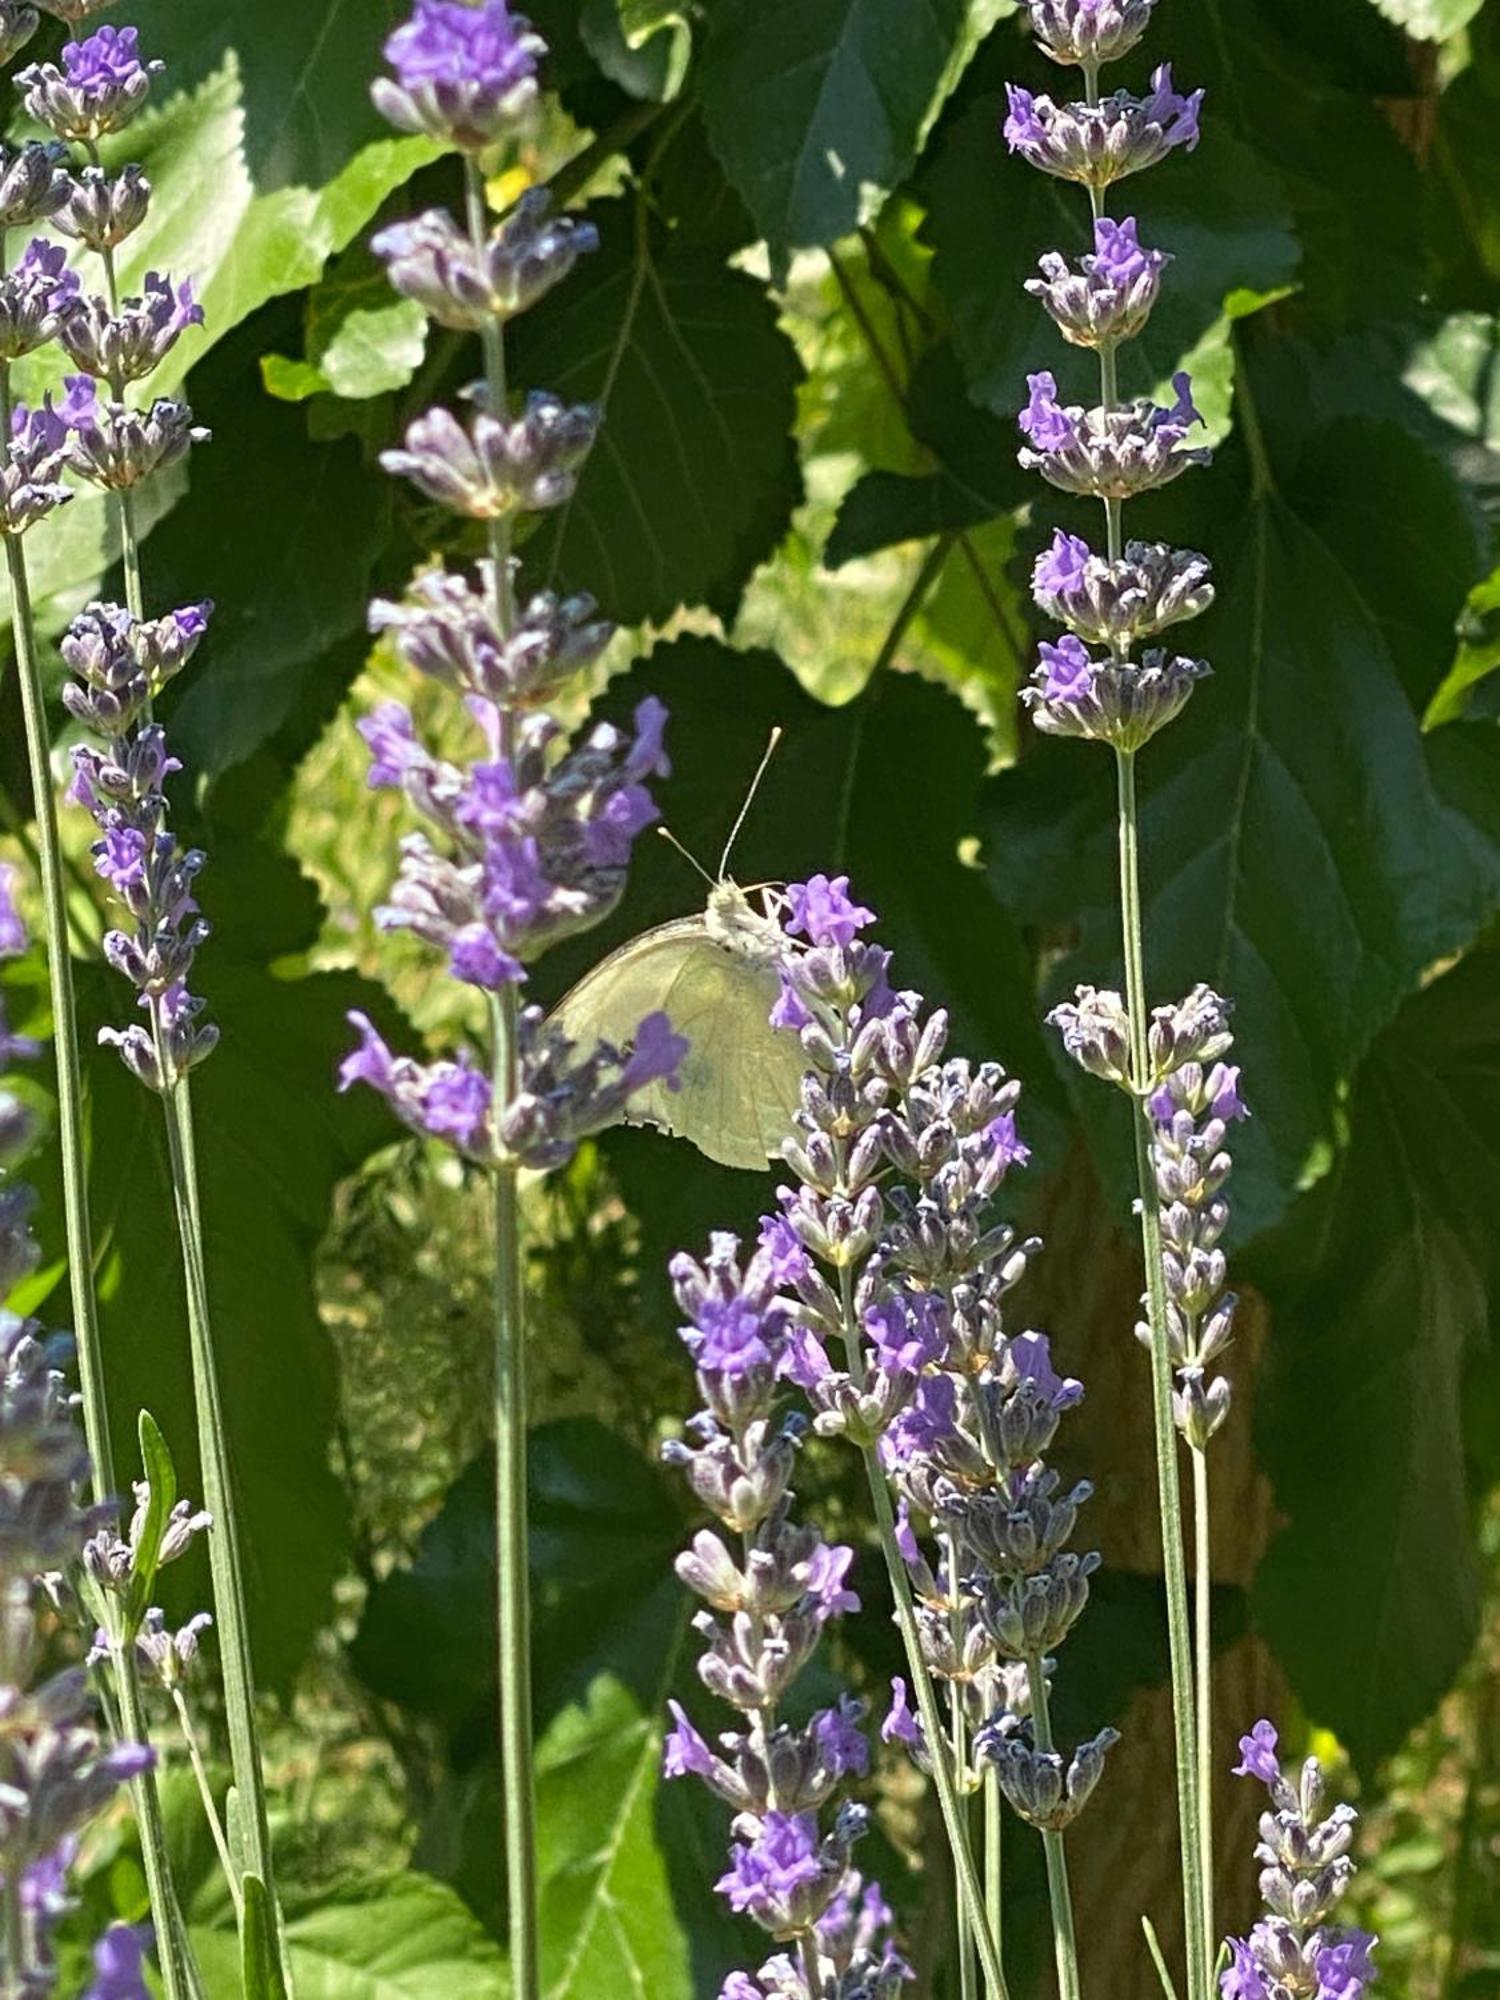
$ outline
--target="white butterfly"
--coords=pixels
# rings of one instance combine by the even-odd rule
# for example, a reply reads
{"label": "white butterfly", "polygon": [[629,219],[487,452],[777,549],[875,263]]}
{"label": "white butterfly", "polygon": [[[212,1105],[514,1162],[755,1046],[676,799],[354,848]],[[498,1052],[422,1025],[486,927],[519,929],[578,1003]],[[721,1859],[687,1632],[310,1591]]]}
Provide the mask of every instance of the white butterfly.
{"label": "white butterfly", "polygon": [[690,1044],[676,1092],[659,1082],[633,1095],[623,1116],[626,1123],[652,1125],[688,1140],[710,1159],[732,1167],[762,1171],[791,1134],[806,1062],[795,1034],[773,1030],[768,1019],[780,991],[776,967],[787,946],[777,915],[782,900],[772,887],[747,892],[726,875],[727,860],[780,732],[774,735],[726,846],[703,913],[654,927],[611,953],[561,1000],[554,1017],[568,1037],[585,1049],[600,1039],[624,1047],[647,1014],[661,1009]]}

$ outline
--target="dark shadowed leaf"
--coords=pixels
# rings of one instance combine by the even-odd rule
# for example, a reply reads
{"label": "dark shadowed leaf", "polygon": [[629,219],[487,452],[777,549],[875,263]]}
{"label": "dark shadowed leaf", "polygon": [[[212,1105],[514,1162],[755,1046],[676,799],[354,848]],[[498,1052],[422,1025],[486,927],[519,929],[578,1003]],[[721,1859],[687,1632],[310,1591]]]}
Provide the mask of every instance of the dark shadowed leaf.
{"label": "dark shadowed leaf", "polygon": [[1287,1522],[1262,1567],[1255,1593],[1256,1616],[1310,1712],[1334,1728],[1367,1774],[1435,1704],[1464,1660],[1475,1636],[1478,1584],[1472,1549],[1462,1401],[1465,1372],[1489,1347],[1498,1279],[1494,1224],[1500,1191],[1500,968],[1493,950],[1478,952],[1408,1004],[1362,1065],[1350,1100],[1348,1144],[1329,1180],[1255,1259],[1254,1274],[1275,1288],[1277,1308],[1271,1371],[1259,1412],[1259,1439]]}
{"label": "dark shadowed leaf", "polygon": [[906,177],[925,130],[979,32],[1007,7],[966,5],[964,0],[925,0],[920,7],[890,0],[714,0],[701,73],[701,90],[710,141],[774,252],[833,242],[865,218],[876,200]]}
{"label": "dark shadowed leaf", "polygon": [[800,364],[761,285],[710,255],[676,252],[670,236],[633,203],[619,200],[590,209],[604,246],[560,289],[518,323],[511,345],[516,379],[603,408],[605,423],[572,502],[541,523],[529,547],[532,577],[550,570],[570,588],[592,591],[610,615],[627,622],[664,619],[682,604],[733,602],[753,569],[780,540],[800,488],[791,431]]}

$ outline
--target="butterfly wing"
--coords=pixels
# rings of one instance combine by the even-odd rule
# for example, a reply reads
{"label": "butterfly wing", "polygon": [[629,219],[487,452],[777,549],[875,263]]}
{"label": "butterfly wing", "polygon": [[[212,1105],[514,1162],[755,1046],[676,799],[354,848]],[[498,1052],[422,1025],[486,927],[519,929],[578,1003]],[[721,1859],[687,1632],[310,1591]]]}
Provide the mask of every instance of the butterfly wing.
{"label": "butterfly wing", "polygon": [[768,1018],[779,988],[771,964],[729,948],[711,936],[703,917],[666,924],[620,948],[580,981],[559,1005],[555,1018],[568,1036],[585,1047],[600,1038],[625,1046],[647,1014],[662,1009],[689,1043],[677,1092],[658,1082],[635,1094],[625,1114],[626,1122],[653,1125],[690,1141],[709,1158],[732,1167],[762,1171],[792,1131],[804,1060],[794,1037],[771,1030]]}

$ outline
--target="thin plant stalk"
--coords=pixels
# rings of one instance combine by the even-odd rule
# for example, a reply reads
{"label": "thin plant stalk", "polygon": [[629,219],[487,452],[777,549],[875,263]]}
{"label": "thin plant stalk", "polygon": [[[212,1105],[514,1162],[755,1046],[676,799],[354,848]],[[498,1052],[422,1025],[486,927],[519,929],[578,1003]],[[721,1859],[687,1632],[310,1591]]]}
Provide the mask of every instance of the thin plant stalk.
{"label": "thin plant stalk", "polygon": [[1190,1451],[1194,1500],[1195,1542],[1195,1618],[1197,1762],[1200,1863],[1201,1922],[1205,1953],[1213,1953],[1216,1943],[1213,1803],[1212,1607],[1212,1558],[1209,1468],[1206,1450],[1198,1446]]}
{"label": "thin plant stalk", "polygon": [[997,1951],[1003,1956],[1004,1942],[1003,1909],[1003,1840],[1002,1801],[997,1772],[992,1768],[986,1773],[984,1789],[983,1865],[986,1908]]}
{"label": "thin plant stalk", "polygon": [[181,1733],[199,1791],[200,1797],[222,1869],[230,1888],[237,1919],[241,1919],[243,1911],[243,1894],[230,1851],[227,1836],[216,1803],[196,1732],[185,1697],[179,1687],[173,1685],[171,1694]]}
{"label": "thin plant stalk", "polygon": [[[1045,1828],[1042,1833],[1049,1888],[1060,2000],[1079,2000],[1080,1988],[1077,1945],[1068,1868],[1062,1832]],[[1037,1749],[1045,1755],[1054,1751],[1044,1664],[1039,1655],[1027,1660],[1034,1737]]]}
{"label": "thin plant stalk", "polygon": [[[1151,1344],[1152,1404],[1167,1611],[1189,2000],[1210,2000],[1211,1966],[1203,1880],[1203,1776],[1199,1769],[1182,1510],[1168,1343],[1166,1286],[1145,1093],[1148,1079],[1147,1002],[1139,870],[1139,831],[1134,752],[1117,751],[1120,895],[1127,1006],[1131,1024],[1131,1087],[1137,1189]],[[1099,348],[1101,403],[1106,412],[1119,402],[1116,347],[1107,342]],[[1105,500],[1108,560],[1119,561],[1123,551],[1122,503],[1117,499]],[[1085,96],[1090,105],[1099,103],[1098,66],[1084,65]],[[1096,223],[1105,213],[1104,190],[1090,188],[1091,211]]]}
{"label": "thin plant stalk", "polygon": [[[515,2000],[537,2000],[540,1978],[537,1897],[527,1508],[528,1472],[525,1288],[518,1178],[515,1166],[502,1163],[493,1172],[494,1302],[495,1332],[494,1385],[500,1722],[511,1977]],[[518,1004],[515,986],[507,982],[492,999],[492,1066],[495,1104],[501,1108],[515,1099],[519,1075]],[[504,635],[513,623],[510,523],[500,518],[488,524],[496,626]],[[485,321],[482,335],[487,393],[493,414],[504,417],[507,389],[502,324],[494,318]],[[476,252],[481,258],[489,229],[483,175],[472,156],[466,156],[467,221]],[[514,717],[503,705],[499,712],[499,749],[502,759],[514,754]]]}
{"label": "thin plant stalk", "polygon": [[1117,751],[1120,881],[1127,1009],[1130,1021],[1134,1144],[1149,1329],[1154,1434],[1167,1613],[1188,1974],[1188,2000],[1210,2000],[1208,1946],[1203,1934],[1203,1898],[1192,1652],[1176,1428],[1173,1412],[1166,1287],[1157,1194],[1151,1165],[1149,1117],[1145,1097],[1149,1058],[1138,852],[1139,836],[1134,753]]}
{"label": "thin plant stalk", "polygon": [[246,1870],[258,1876],[275,1908],[274,1878],[263,1772],[254,1709],[254,1675],[230,1454],[214,1350],[204,1251],[191,1097],[186,1077],[172,1078],[165,1039],[153,1004],[153,1024],[163,1076],[170,1079],[163,1097],[174,1205],[183,1265],[195,1407],[205,1504],[214,1521],[208,1539],[232,1771],[244,1827]]}
{"label": "thin plant stalk", "polygon": [[[92,1489],[97,1499],[117,1493],[95,1285],[92,1225],[88,1199],[82,1069],[59,826],[50,760],[50,742],[29,580],[20,537],[4,537],[28,765],[37,829],[36,845],[43,898],[58,1094],[59,1137],[70,1294]],[[173,1883],[156,1780],[150,1770],[131,1782],[167,2000],[185,2000],[196,1988]],[[135,1659],[127,1648],[113,1650],[123,1740],[145,1744],[150,1740]],[[0,366],[0,435],[10,436],[12,403],[9,366]]]}
{"label": "thin plant stalk", "polygon": [[[973,1932],[963,1895],[957,1893],[956,1919],[961,2000],[976,2000],[978,1973]],[[949,1687],[951,1753],[955,1772],[964,1773],[968,1766],[968,1736],[961,1684],[955,1680]],[[949,1591],[957,1596],[958,1550],[956,1536],[945,1536]],[[962,1615],[955,1602],[951,1620],[954,1636],[956,1658],[962,1658]],[[965,1815],[972,1827],[972,1813]]]}

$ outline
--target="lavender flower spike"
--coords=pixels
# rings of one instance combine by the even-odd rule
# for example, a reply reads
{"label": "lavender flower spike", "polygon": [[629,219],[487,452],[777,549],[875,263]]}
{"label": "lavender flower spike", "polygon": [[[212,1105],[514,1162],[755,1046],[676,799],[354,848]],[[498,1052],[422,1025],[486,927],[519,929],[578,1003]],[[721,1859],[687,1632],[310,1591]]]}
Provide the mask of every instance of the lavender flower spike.
{"label": "lavender flower spike", "polygon": [[768,1961],[756,1979],[735,1973],[723,1994],[826,2000],[822,1974],[831,1968],[844,1993],[889,1993],[907,1974],[883,1935],[889,1914],[851,1870],[850,1856],[868,1818],[863,1808],[845,1801],[825,1828],[821,1816],[847,1778],[862,1776],[870,1764],[861,1704],[846,1699],[796,1727],[778,1721],[778,1711],[831,1619],[859,1607],[845,1580],[854,1551],[825,1544],[814,1527],[793,1521],[790,1473],[803,1426],[775,1409],[778,1385],[793,1369],[790,1306],[777,1296],[786,1247],[775,1237],[744,1259],[735,1237],[718,1235],[702,1263],[681,1255],[670,1268],[704,1409],[665,1452],[735,1540],[702,1530],[677,1562],[678,1575],[708,1606],[693,1622],[707,1644],[698,1671],[708,1691],[742,1714],[744,1728],[720,1735],[716,1751],[676,1703],[663,1759],[667,1778],[697,1777],[736,1811],[729,1867],[715,1885],[732,1908],[796,1951]]}
{"label": "lavender flower spike", "polygon": [[546,46],[521,16],[512,15],[505,0],[416,0],[412,16],[387,39],[384,52],[395,73],[394,79],[379,79],[372,88],[373,101],[385,117],[402,130],[425,133],[471,152],[481,151],[514,128],[536,100],[536,65]]}
{"label": "lavender flower spike", "polygon": [[1164,544],[1127,543],[1121,558],[1113,563],[1096,555],[1081,538],[1058,529],[1049,547],[1037,558],[1032,575],[1033,596],[1039,608],[1083,641],[1125,654],[1135,640],[1155,635],[1208,609],[1214,596],[1208,559],[1192,551],[1176,551]]}
{"label": "lavender flower spike", "polygon": [[1241,1760],[1235,1771],[1267,1786],[1271,1808],[1261,1816],[1256,1858],[1261,1863],[1260,1888],[1267,1912],[1245,1937],[1226,1940],[1232,1961],[1220,1977],[1221,2000],[1289,2000],[1305,1994],[1316,2000],[1360,2000],[1377,1977],[1372,1955],[1378,1940],[1371,1934],[1336,1922],[1333,1916],[1357,1869],[1351,1855],[1357,1814],[1346,1804],[1323,1816],[1324,1775],[1316,1758],[1307,1758],[1295,1784],[1284,1777],[1277,1754],[1277,1731],[1264,1719],[1240,1742]]}

